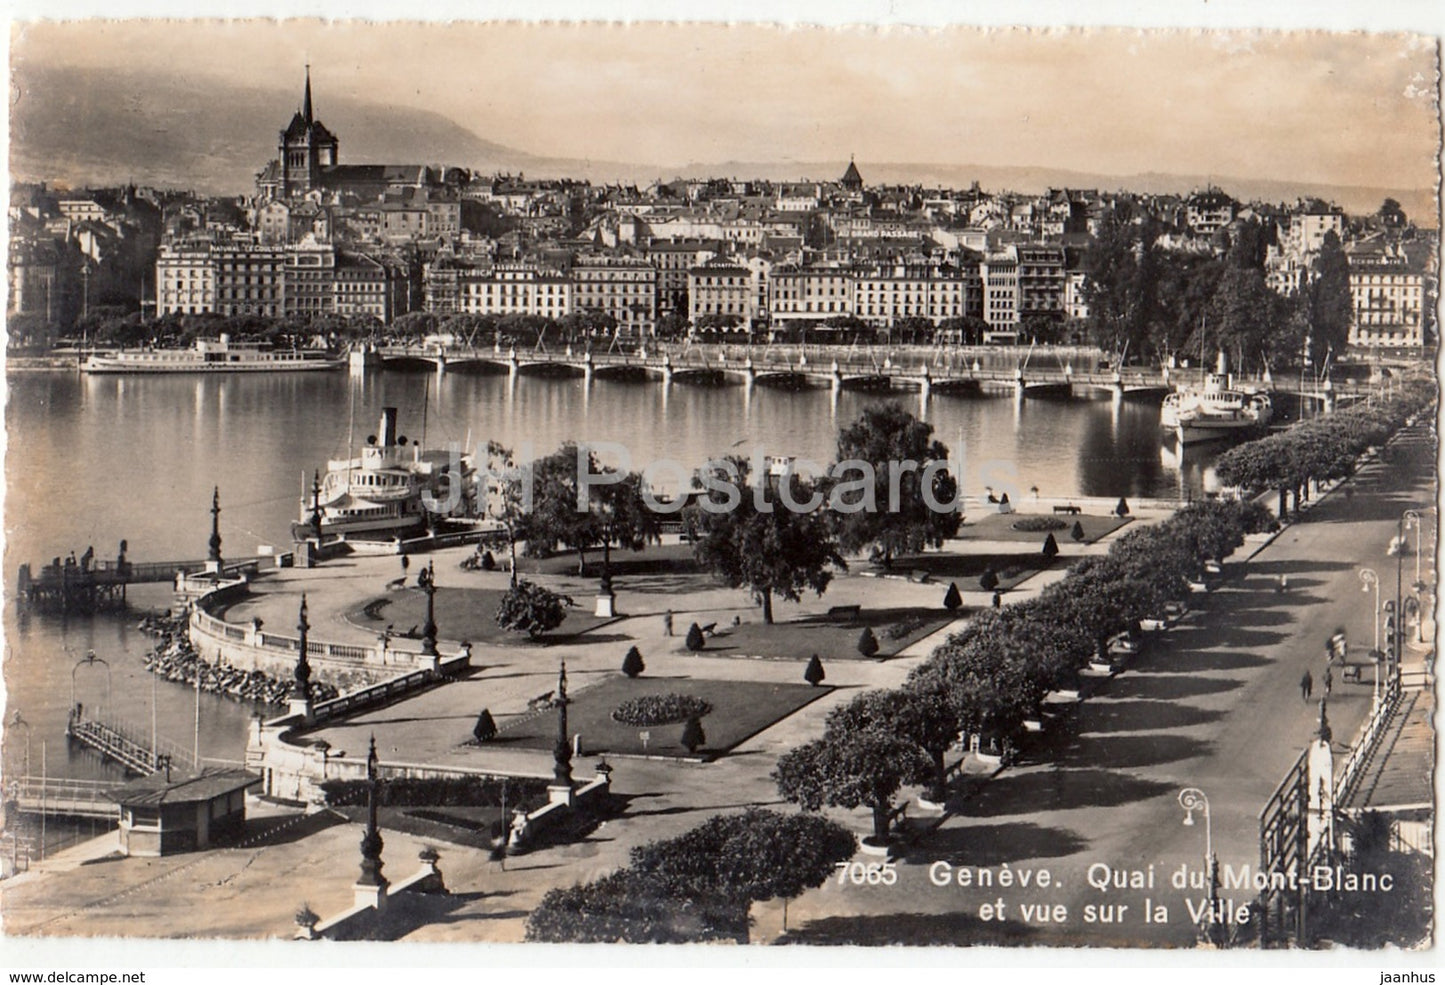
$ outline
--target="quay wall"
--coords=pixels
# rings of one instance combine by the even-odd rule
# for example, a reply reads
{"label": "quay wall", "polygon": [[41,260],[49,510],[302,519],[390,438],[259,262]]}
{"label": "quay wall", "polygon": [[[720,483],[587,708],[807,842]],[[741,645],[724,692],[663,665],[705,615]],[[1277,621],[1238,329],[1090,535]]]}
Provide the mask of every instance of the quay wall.
{"label": "quay wall", "polygon": [[[224,584],[194,601],[189,621],[189,636],[198,656],[209,663],[286,678],[293,672],[299,651],[299,637],[265,632],[255,621],[243,624],[229,623],[213,615],[208,610],[231,601],[244,592],[244,584]],[[419,651],[380,645],[374,646],[338,643],[308,637],[307,654],[315,679],[344,689],[361,683],[433,667],[433,660]]]}

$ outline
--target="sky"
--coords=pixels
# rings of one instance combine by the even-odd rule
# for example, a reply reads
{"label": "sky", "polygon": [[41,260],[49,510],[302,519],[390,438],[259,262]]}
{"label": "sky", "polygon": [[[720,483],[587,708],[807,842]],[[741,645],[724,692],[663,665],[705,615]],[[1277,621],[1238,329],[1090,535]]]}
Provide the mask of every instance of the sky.
{"label": "sky", "polygon": [[1410,34],[1152,30],[772,26],[760,24],[396,23],[250,20],[229,22],[132,20],[16,24],[12,29],[12,68],[36,64],[156,68],[253,85],[299,79],[309,60],[320,118],[331,94],[433,109],[486,138],[533,154],[676,166],[701,163],[840,160],[1060,167],[1120,175],[1149,171],[1242,176],[1377,187],[1434,187],[1438,161],[1437,38]]}

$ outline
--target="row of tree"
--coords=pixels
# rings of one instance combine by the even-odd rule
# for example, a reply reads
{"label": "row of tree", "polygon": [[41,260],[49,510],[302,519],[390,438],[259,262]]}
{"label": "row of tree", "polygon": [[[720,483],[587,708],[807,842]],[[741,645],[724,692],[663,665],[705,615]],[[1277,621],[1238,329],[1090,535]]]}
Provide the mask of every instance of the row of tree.
{"label": "row of tree", "polygon": [[1296,512],[1308,494],[1309,483],[1345,477],[1352,473],[1359,455],[1369,447],[1381,445],[1403,422],[1427,406],[1434,396],[1434,384],[1422,382],[1405,384],[1393,397],[1348,407],[1320,417],[1299,422],[1288,429],[1226,450],[1215,462],[1216,473],[1224,483],[1255,491],[1277,490],[1279,497],[1278,514],[1285,517],[1291,493]]}
{"label": "row of tree", "polygon": [[780,757],[774,775],[781,796],[812,811],[825,806],[872,809],[874,842],[887,842],[897,793],[906,784],[927,784],[929,799],[941,803],[946,795],[945,754],[960,734],[978,734],[1006,747],[1028,718],[1037,717],[1049,690],[1078,687],[1078,672],[1093,659],[1108,660],[1108,641],[1189,592],[1189,583],[1201,577],[1206,561],[1223,559],[1243,542],[1244,535],[1273,521],[1267,510],[1252,503],[1209,500],[1188,505],[1162,524],[1134,531],[1117,541],[1106,557],[1085,559],[1036,599],[976,613],[966,629],[954,635],[912,673],[902,689],[867,691],[829,714],[824,735]]}
{"label": "row of tree", "polygon": [[754,808],[740,814],[714,816],[681,836],[632,848],[629,866],[592,882],[548,891],[527,919],[526,940],[555,943],[679,943],[710,940],[748,941],[748,912],[751,902],[780,898],[788,900],[822,884],[856,849],[855,836],[839,825],[815,814],[784,814]]}

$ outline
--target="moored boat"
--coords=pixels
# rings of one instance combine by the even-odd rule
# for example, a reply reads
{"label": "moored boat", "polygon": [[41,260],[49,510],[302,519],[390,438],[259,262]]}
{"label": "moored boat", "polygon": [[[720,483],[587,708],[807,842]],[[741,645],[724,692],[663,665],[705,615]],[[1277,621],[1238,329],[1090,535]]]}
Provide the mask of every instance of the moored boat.
{"label": "moored boat", "polygon": [[301,499],[300,518],[293,526],[293,536],[299,541],[311,538],[358,537],[369,540],[398,539],[449,526],[489,524],[478,513],[477,479],[474,458],[463,449],[426,449],[398,433],[396,407],[385,407],[382,414],[377,434],[369,436],[360,456],[329,461],[326,472]]}
{"label": "moored boat", "polygon": [[1266,427],[1273,418],[1272,402],[1268,392],[1237,387],[1227,370],[1224,356],[1221,352],[1216,371],[1207,375],[1201,387],[1185,384],[1166,396],[1161,409],[1161,427],[1174,435],[1182,445],[1248,434]]}
{"label": "moored boat", "polygon": [[193,347],[186,349],[162,348],[93,352],[81,367],[89,374],[144,373],[183,373],[317,371],[338,369],[347,363],[345,357],[319,350],[276,350],[263,343],[233,341],[224,333],[217,339],[197,339]]}

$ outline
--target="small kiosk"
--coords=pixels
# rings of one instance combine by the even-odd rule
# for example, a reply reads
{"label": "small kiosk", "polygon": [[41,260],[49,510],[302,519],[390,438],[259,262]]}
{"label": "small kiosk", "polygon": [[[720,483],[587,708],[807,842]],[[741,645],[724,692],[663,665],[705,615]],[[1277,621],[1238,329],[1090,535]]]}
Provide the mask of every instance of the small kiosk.
{"label": "small kiosk", "polygon": [[240,768],[206,768],[197,773],[170,778],[164,770],[132,781],[108,794],[120,807],[119,842],[122,855],[154,857],[207,848],[216,843],[239,838],[245,830],[245,790],[261,782],[261,777]]}

